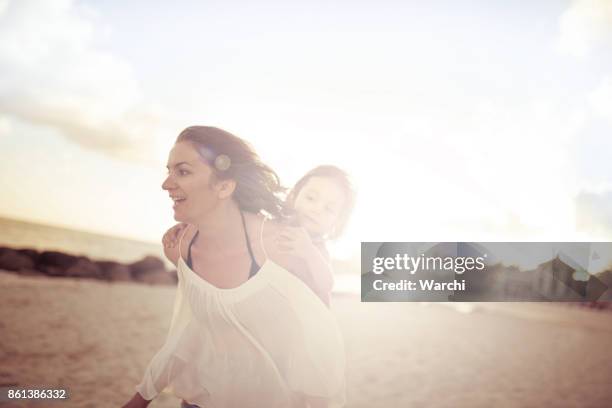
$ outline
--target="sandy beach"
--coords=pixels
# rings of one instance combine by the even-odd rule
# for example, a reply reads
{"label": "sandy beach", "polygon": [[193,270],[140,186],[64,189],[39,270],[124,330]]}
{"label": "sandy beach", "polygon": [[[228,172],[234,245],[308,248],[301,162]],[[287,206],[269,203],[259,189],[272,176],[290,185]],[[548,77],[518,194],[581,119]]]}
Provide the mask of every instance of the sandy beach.
{"label": "sandy beach", "polygon": [[[345,337],[347,357],[348,407],[605,407],[612,402],[612,313],[579,308],[571,305],[490,303],[475,304],[361,303],[358,297],[340,296],[333,299],[333,308]],[[7,407],[116,407],[130,399],[147,363],[163,342],[169,324],[175,289],[171,287],[60,278],[26,277],[0,271],[0,382],[3,386],[68,388],[71,398],[59,403],[3,403]],[[149,407],[179,407],[179,401],[171,395],[161,395]]]}

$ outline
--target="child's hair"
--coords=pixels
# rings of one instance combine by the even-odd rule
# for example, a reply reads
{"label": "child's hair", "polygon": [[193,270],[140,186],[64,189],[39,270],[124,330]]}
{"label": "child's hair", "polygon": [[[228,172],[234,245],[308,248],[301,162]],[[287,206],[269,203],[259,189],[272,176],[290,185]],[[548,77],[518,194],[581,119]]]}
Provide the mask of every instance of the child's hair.
{"label": "child's hair", "polygon": [[289,210],[294,209],[295,200],[310,178],[315,177],[323,177],[332,179],[345,192],[345,202],[343,208],[339,213],[337,222],[333,229],[327,238],[332,240],[337,238],[342,235],[346,227],[355,203],[356,192],[348,174],[338,167],[331,165],[322,165],[316,167],[308,172],[302,177],[297,182],[291,190],[286,200],[286,204]]}

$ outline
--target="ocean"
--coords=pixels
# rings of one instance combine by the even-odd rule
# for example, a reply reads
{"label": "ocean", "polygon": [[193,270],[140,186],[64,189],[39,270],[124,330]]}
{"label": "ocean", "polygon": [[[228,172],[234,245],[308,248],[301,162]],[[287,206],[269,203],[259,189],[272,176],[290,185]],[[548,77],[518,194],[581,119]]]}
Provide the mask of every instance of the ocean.
{"label": "ocean", "polygon": [[[168,269],[176,268],[164,257],[162,243],[146,242],[111,236],[18,220],[0,217],[0,245],[17,249],[26,248],[41,250],[54,250],[76,255],[86,256],[93,260],[109,260],[127,263],[134,262],[148,255],[156,256],[164,261]],[[335,280],[334,292],[358,294],[360,290],[360,278],[357,270],[353,273],[346,273],[348,268],[341,264],[334,262]]]}
{"label": "ocean", "polygon": [[163,259],[168,267],[172,266],[170,262],[165,259],[161,243],[144,242],[123,238],[75,230],[0,217],[0,246],[15,248],[28,248],[40,250],[54,250],[76,255],[86,256],[94,260],[109,260],[127,263],[136,261],[148,255],[152,255]]}

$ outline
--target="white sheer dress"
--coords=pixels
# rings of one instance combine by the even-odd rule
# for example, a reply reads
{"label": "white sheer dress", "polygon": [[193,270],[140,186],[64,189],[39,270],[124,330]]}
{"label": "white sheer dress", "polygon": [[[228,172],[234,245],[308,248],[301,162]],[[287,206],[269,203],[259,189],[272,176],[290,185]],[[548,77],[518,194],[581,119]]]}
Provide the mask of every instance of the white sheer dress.
{"label": "white sheer dress", "polygon": [[226,289],[216,287],[190,269],[181,256],[177,264],[178,284],[172,321],[165,343],[155,355],[146,369],[143,380],[135,389],[148,401],[161,392],[168,392],[202,408],[235,407],[248,408],[305,407],[303,395],[321,398],[328,401],[329,407],[342,407],[345,402],[345,358],[343,341],[335,319],[331,312],[305,284],[285,269],[267,259],[256,274],[238,287]]}

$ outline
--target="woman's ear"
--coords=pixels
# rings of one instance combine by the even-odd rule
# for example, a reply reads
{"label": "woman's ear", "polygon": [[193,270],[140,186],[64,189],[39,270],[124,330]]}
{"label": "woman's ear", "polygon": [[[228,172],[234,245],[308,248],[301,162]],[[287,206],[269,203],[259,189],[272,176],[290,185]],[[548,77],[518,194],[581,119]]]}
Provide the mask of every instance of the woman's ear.
{"label": "woman's ear", "polygon": [[226,199],[230,197],[235,190],[236,186],[236,181],[232,179],[227,179],[225,180],[219,180],[216,184],[215,188],[220,199]]}

